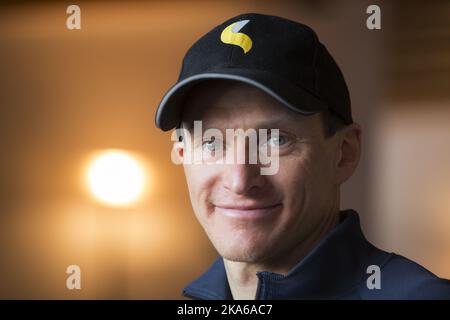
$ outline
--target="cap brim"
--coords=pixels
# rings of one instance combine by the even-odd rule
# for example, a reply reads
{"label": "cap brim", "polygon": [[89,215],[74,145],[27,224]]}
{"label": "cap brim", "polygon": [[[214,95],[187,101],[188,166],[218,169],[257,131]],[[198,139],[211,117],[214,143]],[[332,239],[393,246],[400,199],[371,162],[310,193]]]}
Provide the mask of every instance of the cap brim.
{"label": "cap brim", "polygon": [[305,115],[310,115],[327,109],[326,104],[321,101],[308,91],[267,72],[259,70],[238,69],[232,68],[211,69],[207,72],[189,77],[175,84],[165,95],[159,105],[156,114],[155,120],[157,127],[164,131],[170,130],[179,125],[182,111],[183,99],[192,87],[199,82],[211,79],[226,79],[233,80],[249,84],[260,89],[288,108],[294,111],[299,112]]}

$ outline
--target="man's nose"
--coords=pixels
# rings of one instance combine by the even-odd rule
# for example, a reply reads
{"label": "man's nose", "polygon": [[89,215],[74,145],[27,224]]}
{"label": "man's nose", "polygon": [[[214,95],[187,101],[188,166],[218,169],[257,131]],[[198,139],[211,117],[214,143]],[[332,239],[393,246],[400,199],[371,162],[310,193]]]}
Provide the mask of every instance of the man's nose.
{"label": "man's nose", "polygon": [[225,188],[232,192],[236,194],[243,195],[249,194],[263,188],[266,182],[266,177],[260,174],[260,167],[255,164],[228,164],[226,169],[223,174],[223,179]]}

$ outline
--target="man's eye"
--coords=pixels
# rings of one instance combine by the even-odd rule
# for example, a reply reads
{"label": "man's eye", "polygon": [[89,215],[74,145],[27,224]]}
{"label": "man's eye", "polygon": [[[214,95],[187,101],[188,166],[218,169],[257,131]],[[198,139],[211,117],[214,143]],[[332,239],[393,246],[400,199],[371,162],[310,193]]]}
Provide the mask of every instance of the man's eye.
{"label": "man's eye", "polygon": [[212,140],[208,140],[203,142],[203,149],[207,151],[212,152],[217,151],[220,147],[219,143],[213,139]]}
{"label": "man's eye", "polygon": [[288,139],[286,136],[280,135],[282,136],[273,136],[269,138],[267,143],[271,146],[278,147],[285,145],[287,142],[288,144]]}

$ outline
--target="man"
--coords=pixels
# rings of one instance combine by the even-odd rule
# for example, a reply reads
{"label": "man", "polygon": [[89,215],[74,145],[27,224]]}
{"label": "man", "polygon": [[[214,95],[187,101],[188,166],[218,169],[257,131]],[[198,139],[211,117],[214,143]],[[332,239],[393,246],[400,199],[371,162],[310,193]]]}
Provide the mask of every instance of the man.
{"label": "man", "polygon": [[[340,210],[340,186],[355,172],[361,153],[361,127],[353,122],[347,85],[338,66],[310,27],[278,17],[258,14],[243,14],[224,22],[199,39],[186,54],[178,81],[164,96],[157,111],[155,124],[164,131],[176,128],[182,141],[175,142],[173,153],[183,163],[192,205],[197,218],[220,255],[208,271],[185,288],[184,295],[196,299],[393,299],[450,298],[450,284],[448,280],[440,279],[419,265],[401,256],[379,250],[365,239],[360,229],[358,215],[354,210]],[[238,162],[233,152],[244,152],[246,160],[264,148],[277,164],[274,171],[264,175],[261,169],[270,166],[269,162]],[[258,132],[256,150],[251,150],[251,136],[248,132]],[[201,161],[192,162],[192,153],[200,155]],[[208,130],[215,130],[214,134],[204,135]],[[223,160],[232,153],[231,162]],[[227,135],[228,129],[239,134]]]}

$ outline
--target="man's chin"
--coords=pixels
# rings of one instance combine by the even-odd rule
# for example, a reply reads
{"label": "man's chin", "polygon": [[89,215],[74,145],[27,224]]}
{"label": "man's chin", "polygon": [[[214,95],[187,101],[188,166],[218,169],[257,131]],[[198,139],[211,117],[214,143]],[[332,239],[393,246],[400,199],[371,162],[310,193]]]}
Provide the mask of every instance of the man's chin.
{"label": "man's chin", "polygon": [[217,250],[221,256],[227,260],[236,262],[251,263],[257,263],[263,261],[267,258],[267,253],[265,248],[261,248],[258,246],[247,246],[241,244],[234,246],[229,245],[225,248],[217,248]]}
{"label": "man's chin", "polygon": [[220,230],[211,230],[217,232],[209,232],[208,235],[210,240],[219,254],[226,259],[232,261],[254,263],[262,261],[270,257],[274,250],[275,239],[265,230],[244,230],[236,228],[220,228]]}

